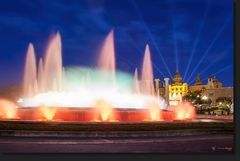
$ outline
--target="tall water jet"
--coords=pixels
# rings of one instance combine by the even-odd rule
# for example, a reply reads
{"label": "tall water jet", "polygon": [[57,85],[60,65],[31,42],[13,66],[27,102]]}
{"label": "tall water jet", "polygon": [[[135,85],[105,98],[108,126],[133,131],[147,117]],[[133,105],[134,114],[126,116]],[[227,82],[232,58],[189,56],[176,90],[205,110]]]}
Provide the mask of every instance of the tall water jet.
{"label": "tall water jet", "polygon": [[23,88],[23,93],[24,97],[31,97],[35,95],[38,91],[37,90],[37,74],[36,63],[36,59],[33,45],[30,43],[28,47],[25,63],[24,73]]}
{"label": "tall water jet", "polygon": [[136,94],[140,94],[140,88],[139,84],[138,71],[136,67],[134,74],[133,82],[134,86],[134,93]]}
{"label": "tall water jet", "polygon": [[43,66],[43,62],[42,58],[40,58],[38,66],[38,88],[39,92],[43,92],[43,70],[44,70]]}
{"label": "tall water jet", "polygon": [[150,50],[148,45],[146,45],[144,57],[142,68],[142,72],[141,85],[141,92],[145,94],[152,95],[154,95],[154,91],[153,78],[153,72],[151,59]]}
{"label": "tall water jet", "polygon": [[53,91],[55,90],[60,91],[62,88],[62,52],[61,37],[59,33],[57,33],[57,34],[53,36],[49,43],[47,50],[45,54],[44,64],[43,77],[43,88],[44,92]]}
{"label": "tall water jet", "polygon": [[62,67],[62,88],[63,88],[65,84],[65,80],[66,76],[65,69],[66,68]]}
{"label": "tall water jet", "polygon": [[115,82],[115,67],[116,69],[115,62],[115,56],[114,39],[114,32],[112,29],[111,31],[108,35],[104,42],[103,46],[101,50],[100,55],[98,62],[98,67],[104,72],[110,72],[111,74],[111,82],[112,80],[114,86]]}

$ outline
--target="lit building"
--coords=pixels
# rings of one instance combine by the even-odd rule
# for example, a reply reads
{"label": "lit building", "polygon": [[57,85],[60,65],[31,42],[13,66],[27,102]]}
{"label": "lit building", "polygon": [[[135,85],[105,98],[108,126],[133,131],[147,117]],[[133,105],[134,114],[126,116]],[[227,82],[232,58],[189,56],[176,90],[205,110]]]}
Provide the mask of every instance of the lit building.
{"label": "lit building", "polygon": [[[159,95],[165,98],[167,98],[167,102],[171,105],[175,105],[182,101],[182,96],[186,95],[189,91],[195,92],[193,91],[203,90],[203,95],[207,97],[205,98],[211,99],[212,103],[216,103],[216,99],[220,97],[228,97],[233,98],[233,87],[223,87],[223,84],[216,79],[216,77],[209,77],[208,80],[207,84],[203,84],[199,74],[198,73],[195,80],[195,84],[191,86],[184,82],[182,82],[182,78],[180,74],[177,70],[172,79],[172,85],[165,81],[165,84],[161,84],[159,78],[158,81],[158,86],[155,85],[155,92]],[[166,92],[166,89],[168,89],[168,92]],[[166,83],[167,84],[168,87],[166,87]]]}
{"label": "lit building", "polygon": [[168,87],[169,91],[169,104],[171,105],[175,105],[179,104],[182,100],[182,96],[186,95],[188,92],[188,84],[182,82],[182,78],[178,71],[179,70],[177,70],[173,78],[173,83]]}
{"label": "lit building", "polygon": [[189,90],[192,91],[200,90],[213,89],[219,89],[223,88],[222,85],[222,83],[218,81],[215,77],[209,77],[208,80],[207,84],[203,85],[205,84],[202,84],[202,82],[200,78],[200,77],[199,73],[196,78],[195,85],[193,86],[189,86]]}

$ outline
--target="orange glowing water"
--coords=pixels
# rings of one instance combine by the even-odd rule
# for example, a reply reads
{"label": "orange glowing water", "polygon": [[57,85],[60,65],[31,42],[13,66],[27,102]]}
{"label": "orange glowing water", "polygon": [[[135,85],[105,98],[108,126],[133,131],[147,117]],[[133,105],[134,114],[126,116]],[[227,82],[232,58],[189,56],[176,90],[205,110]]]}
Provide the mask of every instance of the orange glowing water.
{"label": "orange glowing water", "polygon": [[184,102],[176,106],[172,106],[172,108],[175,114],[175,120],[189,120],[194,119],[196,114],[195,113],[195,107],[191,105],[191,104],[187,102]]}
{"label": "orange glowing water", "polygon": [[162,114],[160,109],[159,106],[154,103],[150,103],[148,109],[149,107],[150,120],[153,121],[161,121],[162,119],[161,114]]}
{"label": "orange glowing water", "polygon": [[16,118],[16,105],[12,102],[8,100],[4,99],[0,99],[0,118],[3,119],[12,119]]}
{"label": "orange glowing water", "polygon": [[100,99],[96,101],[96,106],[97,110],[101,117],[101,120],[104,121],[108,121],[112,118],[110,118],[113,112],[113,110],[112,105],[104,100]]}
{"label": "orange glowing water", "polygon": [[56,112],[56,108],[46,107],[40,107],[39,112],[42,114],[39,114],[43,117],[42,120],[49,120],[49,121],[53,120],[54,117]]}

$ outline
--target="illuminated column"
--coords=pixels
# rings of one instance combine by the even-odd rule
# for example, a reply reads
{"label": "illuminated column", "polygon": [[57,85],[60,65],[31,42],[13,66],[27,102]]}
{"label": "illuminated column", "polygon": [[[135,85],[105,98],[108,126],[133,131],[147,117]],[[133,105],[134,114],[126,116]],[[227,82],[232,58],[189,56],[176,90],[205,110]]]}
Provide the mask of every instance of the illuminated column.
{"label": "illuminated column", "polygon": [[164,78],[165,84],[165,98],[168,105],[169,105],[169,78]]}
{"label": "illuminated column", "polygon": [[155,88],[156,94],[159,98],[160,94],[159,91],[160,83],[160,79],[155,79]]}

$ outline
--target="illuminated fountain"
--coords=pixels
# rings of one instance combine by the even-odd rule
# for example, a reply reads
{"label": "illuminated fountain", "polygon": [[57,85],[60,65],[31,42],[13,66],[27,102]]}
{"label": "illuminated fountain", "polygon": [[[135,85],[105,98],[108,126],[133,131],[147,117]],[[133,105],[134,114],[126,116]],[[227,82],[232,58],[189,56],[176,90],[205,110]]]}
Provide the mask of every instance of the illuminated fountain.
{"label": "illuminated fountain", "polygon": [[0,99],[0,119],[16,119],[18,118],[17,115],[16,105],[12,102],[8,100],[4,99]]}
{"label": "illuminated fountain", "polygon": [[36,109],[34,113],[34,119],[42,121],[53,121],[54,119],[54,115],[55,117],[56,111],[58,109],[50,107],[43,107],[45,106],[37,108]]}
{"label": "illuminated fountain", "polygon": [[190,119],[195,118],[195,108],[193,108],[193,106],[188,102],[182,102],[177,105],[175,106],[170,106],[169,109],[170,110],[174,112],[174,120],[192,120]]}
{"label": "illuminated fountain", "polygon": [[54,121],[58,120],[65,121],[72,121],[89,122],[93,121],[100,122],[109,122],[113,121],[128,122],[157,121],[169,121],[186,119],[190,119],[194,117],[191,105],[182,104],[182,105],[168,107],[165,100],[154,92],[153,73],[150,48],[146,45],[140,77],[136,68],[134,75],[116,70],[114,39],[113,29],[105,39],[98,58],[96,62],[96,68],[78,67],[63,67],[62,62],[62,50],[61,37],[59,33],[52,36],[50,40],[44,57],[39,60],[38,65],[36,60],[34,48],[32,44],[30,44],[27,51],[23,84],[23,96],[18,103],[18,112],[20,119],[48,121]]}
{"label": "illuminated fountain", "polygon": [[[39,71],[40,77],[42,82],[41,83],[39,79],[39,83],[41,84],[40,88],[43,92],[54,91],[61,91],[62,89],[62,68],[63,70],[62,63],[61,38],[59,32],[50,39],[49,45],[47,49],[43,63],[43,68],[38,70],[41,71],[42,69],[42,73],[40,72]],[[39,65],[41,63],[40,61]]]}
{"label": "illuminated fountain", "polygon": [[150,116],[150,120],[148,121],[162,121],[162,113],[158,105],[154,103],[150,103],[148,107]]}
{"label": "illuminated fountain", "polygon": [[151,59],[150,50],[148,45],[146,45],[144,57],[142,69],[142,78],[141,82],[142,80],[141,93],[143,93],[149,95],[154,95],[153,77],[153,72]]}
{"label": "illuminated fountain", "polygon": [[[141,93],[143,93],[150,96],[154,97],[154,88],[153,79],[154,81],[153,74],[152,63],[151,59],[150,50],[148,45],[146,45],[144,57],[142,69],[142,77],[141,84],[142,82],[141,89]],[[147,107],[149,111],[150,116],[150,120],[153,121],[158,121],[162,120],[159,118],[161,117],[160,114],[161,114],[159,106],[156,101],[152,101],[150,102],[149,102]],[[164,102],[162,102],[161,104],[162,106]]]}
{"label": "illuminated fountain", "polygon": [[134,80],[133,78],[134,87],[133,85],[134,89],[134,93],[136,94],[140,94],[140,85],[139,84],[138,71],[136,67],[134,74]]}
{"label": "illuminated fountain", "polygon": [[108,122],[106,121],[114,122],[116,121],[114,117],[115,112],[114,111],[113,106],[112,108],[112,104],[109,103],[104,100],[99,99],[99,100],[96,101],[96,111],[95,115],[96,119],[94,121],[100,122],[98,121]]}
{"label": "illuminated fountain", "polygon": [[[115,65],[115,55],[114,40],[113,29],[108,35],[105,41],[104,42],[103,46],[101,50],[100,55],[98,62],[98,67],[103,73],[104,74],[103,77],[110,79],[106,81],[110,82],[114,86],[115,84],[115,70],[116,72]],[[108,77],[109,75],[110,72],[110,78]]]}
{"label": "illuminated fountain", "polygon": [[25,69],[24,74],[23,87],[24,97],[32,97],[38,93],[38,89],[37,74],[36,63],[36,59],[34,49],[32,44],[30,43],[28,47],[26,58]]}

